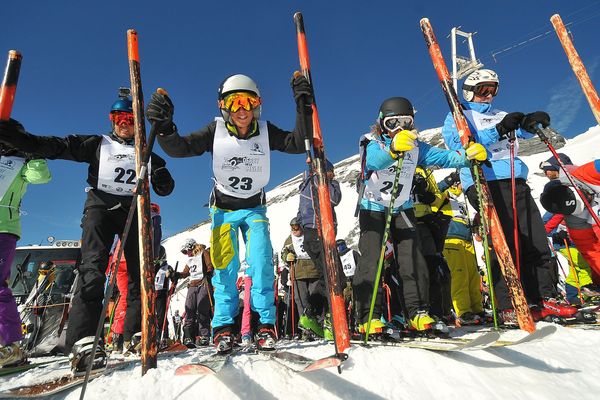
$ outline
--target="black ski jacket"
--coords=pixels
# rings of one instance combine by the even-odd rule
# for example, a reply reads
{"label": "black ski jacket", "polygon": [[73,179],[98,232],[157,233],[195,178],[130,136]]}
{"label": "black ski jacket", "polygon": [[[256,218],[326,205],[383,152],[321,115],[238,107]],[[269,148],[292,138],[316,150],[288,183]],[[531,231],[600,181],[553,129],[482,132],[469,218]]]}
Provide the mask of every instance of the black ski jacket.
{"label": "black ski jacket", "polygon": [[[99,158],[102,139],[102,135],[70,135],[66,137],[46,136],[37,136],[29,133],[9,134],[0,131],[0,140],[10,146],[26,153],[31,153],[41,158],[70,160],[89,164],[87,181],[91,187],[88,193],[83,212],[91,207],[111,208],[121,206],[128,209],[131,203],[132,195],[122,196],[107,193],[97,189]],[[166,161],[152,152],[151,161],[150,181],[156,194],[160,196],[167,196],[173,191],[175,183],[166,167]],[[156,171],[164,168],[171,179],[161,186],[157,186],[153,181]],[[114,133],[109,136],[115,140],[123,142]]]}

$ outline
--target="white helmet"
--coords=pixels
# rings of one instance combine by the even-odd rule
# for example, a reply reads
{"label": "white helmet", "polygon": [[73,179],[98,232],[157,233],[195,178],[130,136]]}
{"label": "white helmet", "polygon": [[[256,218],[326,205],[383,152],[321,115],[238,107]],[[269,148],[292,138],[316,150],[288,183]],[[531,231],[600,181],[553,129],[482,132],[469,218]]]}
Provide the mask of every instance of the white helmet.
{"label": "white helmet", "polygon": [[462,88],[463,97],[467,101],[472,101],[474,97],[474,93],[473,91],[476,85],[486,82],[497,83],[495,84],[499,85],[499,81],[498,76],[493,70],[487,69],[480,69],[473,72],[467,77],[463,83]]}
{"label": "white helmet", "polygon": [[196,246],[197,242],[192,238],[189,238],[185,240],[185,242],[181,245],[180,250],[182,252],[186,252],[192,250]]}
{"label": "white helmet", "polygon": [[[236,92],[247,92],[252,93],[259,97],[260,97],[260,92],[255,82],[248,76],[240,74],[236,74],[228,77],[222,82],[218,90],[218,102],[224,99],[228,94]],[[219,105],[222,116],[225,121],[230,122],[230,118],[229,111]],[[261,106],[259,106],[253,110],[254,117],[257,121],[260,117],[261,111]]]}

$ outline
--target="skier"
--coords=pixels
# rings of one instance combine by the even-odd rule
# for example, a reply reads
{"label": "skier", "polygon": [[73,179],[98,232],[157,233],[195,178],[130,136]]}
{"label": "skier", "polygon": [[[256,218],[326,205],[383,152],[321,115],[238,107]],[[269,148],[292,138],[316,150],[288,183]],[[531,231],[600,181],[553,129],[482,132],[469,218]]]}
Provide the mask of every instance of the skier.
{"label": "skier", "polygon": [[[19,341],[23,338],[20,318],[14,297],[8,283],[11,273],[11,266],[16,250],[16,244],[21,235],[20,212],[21,203],[28,184],[41,184],[49,182],[51,177],[46,161],[16,150],[0,139],[0,367],[21,362],[24,356],[19,346]],[[0,121],[0,131],[4,131],[6,122]]]}
{"label": "skier", "polygon": [[[215,288],[215,315],[213,321],[213,340],[219,352],[228,352],[233,348],[234,320],[238,312],[236,281],[240,263],[238,252],[238,229],[246,244],[246,259],[252,271],[252,308],[260,314],[257,344],[259,348],[273,349],[276,339],[275,324],[276,316],[274,300],[274,273],[264,188],[268,184],[270,173],[270,151],[276,150],[288,153],[299,154],[304,152],[304,135],[296,128],[293,133],[282,130],[271,123],[259,120],[261,112],[261,101],[259,89],[253,80],[244,75],[236,74],[225,79],[218,89],[218,106],[222,116],[198,131],[184,137],[180,136],[172,120],[174,107],[168,96],[155,93],[149,103],[146,115],[150,121],[159,125],[158,142],[166,153],[173,157],[189,157],[211,152],[215,185],[210,197],[211,233],[211,256],[216,269],[213,281]],[[312,111],[312,89],[307,79],[300,75],[292,80],[292,87],[297,106],[297,127],[304,123],[298,101],[303,95],[308,98],[305,107],[309,122]]]}
{"label": "skier", "polygon": [[243,307],[240,332],[241,334],[241,341],[242,345],[247,346],[251,345],[253,341],[253,334],[251,302],[251,291],[252,283],[251,272],[246,261],[245,260],[241,262],[240,271],[243,275],[238,280],[238,290],[240,290],[243,297]]}
{"label": "skier", "polygon": [[178,280],[190,276],[185,304],[185,318],[183,327],[184,337],[183,345],[191,348],[209,345],[210,333],[212,298],[211,278],[214,270],[210,255],[210,251],[204,244],[198,244],[194,239],[188,238],[181,247],[181,252],[189,257],[182,272],[175,272],[172,268],[168,267],[167,277]]}
{"label": "skier", "polygon": [[[551,175],[555,178],[546,184],[540,199],[542,206],[549,212],[562,215],[570,238],[588,263],[594,276],[594,281],[597,282],[600,275],[600,230],[579,197],[570,186],[570,182],[557,170],[555,173],[545,172],[547,176]],[[597,194],[600,187],[600,176],[596,169],[596,164],[600,165],[597,160],[578,167],[572,165],[568,167],[573,177],[596,211],[599,205]],[[543,169],[558,168],[556,159],[551,158],[540,165]],[[595,292],[595,288],[590,286],[589,290]],[[555,219],[554,224],[558,223]]]}
{"label": "skier", "polygon": [[353,296],[352,281],[358,262],[360,256],[358,252],[348,247],[344,239],[336,239],[336,246],[342,267],[346,280],[344,291],[343,291],[346,309],[348,312],[348,321],[350,328],[355,326],[353,315],[350,311],[353,303]]}
{"label": "skier", "polygon": [[[301,316],[298,324],[308,323],[316,329],[316,334],[329,340],[333,340],[333,334],[330,327],[331,323],[328,311],[328,305],[326,295],[325,277],[326,269],[325,255],[323,249],[323,245],[318,233],[317,219],[318,199],[314,197],[318,183],[317,173],[304,171],[303,181],[300,185],[300,197],[297,218],[303,232],[303,248],[313,261],[318,276],[310,292],[311,304],[316,314],[307,314],[308,319]],[[334,178],[334,165],[326,159],[325,167],[332,209],[334,229],[337,233],[337,222],[335,208],[341,201],[342,195],[339,182]],[[319,319],[318,325],[325,325],[327,329],[319,328],[313,323],[315,318]],[[340,270],[338,277],[344,276]]]}
{"label": "skier", "polygon": [[167,303],[169,295],[169,280],[167,274],[171,266],[167,263],[166,251],[163,246],[159,246],[159,250],[158,257],[154,260],[155,274],[155,291],[156,295],[155,299],[156,321],[158,325],[156,330],[159,343],[159,348],[163,348],[167,347],[168,329],[168,319],[164,317],[167,315]]}
{"label": "skier", "polygon": [[174,329],[175,337],[175,341],[179,342],[181,337],[182,318],[179,312],[179,310],[175,310],[175,312],[172,318]]}
{"label": "skier", "polygon": [[[26,132],[22,125],[13,120],[0,122],[0,141],[28,153],[33,153],[45,158],[70,160],[89,164],[87,181],[89,185],[82,221],[82,242],[81,247],[82,263],[79,267],[78,288],[72,300],[65,347],[69,349],[82,338],[86,338],[78,347],[86,351],[90,350],[101,313],[104,291],[106,265],[115,234],[121,235],[127,218],[135,182],[135,171],[134,124],[131,100],[128,95],[129,89],[119,89],[119,100],[114,102],[110,110],[111,132],[106,135],[71,135],[66,137],[38,136]],[[126,243],[125,256],[128,265],[129,283],[124,338],[129,341],[132,335],[141,329],[141,307],[137,219],[134,218]],[[155,193],[160,196],[170,195],[175,185],[164,160],[153,153],[151,159],[150,179]],[[96,353],[98,360],[105,359],[102,348]],[[85,371],[85,365],[78,365],[77,369]],[[96,366],[102,369],[104,362]],[[79,360],[87,360],[79,356]]]}
{"label": "skier", "polygon": [[[481,143],[491,155],[490,166],[482,165],[483,172],[487,181],[492,199],[497,211],[507,243],[515,260],[515,251],[513,217],[510,147],[510,142],[514,141],[515,153],[518,149],[518,142],[515,138],[531,138],[536,136],[521,130],[519,126],[528,126],[539,122],[548,127],[550,119],[545,112],[536,112],[525,115],[520,112],[508,113],[492,108],[491,103],[498,92],[499,80],[495,72],[488,69],[480,69],[470,74],[463,82],[464,112],[476,142]],[[542,219],[527,182],[528,168],[519,158],[514,157],[514,167],[516,182],[516,193],[520,256],[520,276],[528,301],[536,306],[531,310],[537,320],[542,312],[566,316],[574,314],[576,309],[557,300],[557,292],[552,280],[553,268],[552,256],[546,238]],[[506,283],[502,276],[497,256],[493,252],[491,261],[493,282],[501,321],[506,325],[517,325],[517,320],[510,299]],[[462,149],[462,144],[451,112],[446,118],[441,132],[448,148],[452,150]],[[479,206],[476,189],[469,168],[461,168],[460,175],[463,189],[474,208],[479,212]]]}
{"label": "skier", "polygon": [[322,324],[318,317],[323,318],[323,312],[326,300],[323,275],[316,266],[314,261],[305,249],[305,236],[301,226],[295,216],[290,222],[291,233],[286,240],[281,251],[281,256],[294,270],[294,303],[297,309],[299,317],[298,326],[303,331],[305,340],[312,339],[314,336],[323,337],[324,334]]}
{"label": "skier", "polygon": [[452,216],[445,239],[443,254],[450,270],[451,278],[451,294],[454,311],[456,316],[455,323],[457,327],[468,325],[474,325],[482,323],[485,319],[481,290],[480,276],[474,248],[472,231],[465,202],[461,200],[462,190],[459,173],[455,171],[438,183],[439,190],[443,193],[447,200],[442,208],[442,212],[447,213]]}
{"label": "skier", "polygon": [[[113,320],[110,329],[110,344],[106,346],[107,351],[122,352],[128,349],[130,342],[124,343],[124,326],[127,310],[128,278],[128,272],[126,259],[122,257],[116,273],[116,285],[119,293],[117,303],[115,307]],[[121,242],[115,234],[116,242],[113,251],[110,257],[106,273],[114,273],[114,264],[120,250]]]}
{"label": "skier", "polygon": [[422,253],[427,263],[429,274],[429,292],[430,312],[436,319],[448,322],[452,321],[451,307],[452,309],[451,293],[450,272],[443,254],[444,242],[448,228],[450,218],[442,212],[438,212],[440,207],[444,205],[446,200],[439,189],[432,170],[421,166],[417,166],[412,183],[412,197]]}
{"label": "skier", "polygon": [[[359,223],[360,227],[359,249],[361,256],[353,280],[356,313],[359,324],[359,333],[366,333],[373,286],[380,283],[374,281],[384,233],[386,208],[390,206],[392,184],[396,173],[400,174],[399,193],[393,205],[393,213],[390,229],[390,235],[403,287],[403,294],[411,326],[418,331],[430,330],[436,322],[429,314],[429,281],[427,264],[421,252],[418,234],[416,230],[416,220],[410,195],[414,172],[417,165],[435,165],[452,168],[466,166],[472,158],[483,162],[487,157],[485,149],[479,144],[472,145],[465,151],[451,151],[439,149],[417,140],[417,135],[414,129],[414,110],[409,100],[401,97],[392,97],[384,101],[380,106],[377,124],[373,126],[371,132],[361,137],[360,144],[361,157],[364,161],[366,176],[364,193],[360,201]],[[381,289],[378,289],[373,318],[370,322],[369,334],[382,332],[384,325],[380,320]],[[403,153],[403,161],[401,171],[396,171],[397,158]]]}

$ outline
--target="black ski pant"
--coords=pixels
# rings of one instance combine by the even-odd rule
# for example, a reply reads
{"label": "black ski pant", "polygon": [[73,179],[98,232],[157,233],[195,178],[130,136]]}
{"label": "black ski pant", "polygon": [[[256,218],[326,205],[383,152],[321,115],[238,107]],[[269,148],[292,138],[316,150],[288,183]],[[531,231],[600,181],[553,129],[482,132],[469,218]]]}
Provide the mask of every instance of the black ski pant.
{"label": "black ski pant", "polygon": [[[526,297],[529,303],[534,304],[541,302],[542,297],[556,297],[556,289],[553,283],[552,258],[547,239],[545,228],[538,208],[531,194],[531,190],[524,179],[516,179],[516,206],[518,223],[520,258],[520,277]],[[516,256],[516,248],[514,238],[513,207],[512,200],[512,184],[510,179],[488,181],[491,196],[499,217],[508,247],[514,261]],[[510,297],[506,283],[502,276],[498,260],[494,252],[492,252],[492,280],[495,292],[497,308],[501,310],[512,308]],[[467,191],[467,197],[475,209],[479,210],[476,189],[473,185]]]}
{"label": "black ski pant", "polygon": [[189,286],[186,298],[185,305],[184,338],[188,335],[193,339],[192,335],[207,337],[210,337],[210,327],[212,315],[211,308],[211,295],[209,292],[209,285],[205,282],[197,286]]}
{"label": "black ski pant", "polygon": [[[84,337],[95,335],[103,305],[107,266],[111,247],[113,243],[115,234],[121,236],[124,228],[129,209],[121,207],[109,210],[101,207],[90,207],[84,211],[82,221],[81,264],[79,268],[78,280],[69,315],[65,347],[69,351],[75,342]],[[130,341],[132,336],[141,329],[141,307],[138,238],[137,218],[134,217],[125,245],[124,254],[127,263],[128,281],[127,312],[124,324],[124,341]]]}
{"label": "black ski pant", "polygon": [[162,339],[166,339],[169,337],[168,332],[168,317],[166,320],[167,310],[168,290],[165,289],[161,290],[156,290],[155,306],[157,327],[156,331],[158,340]]}
{"label": "black ski pant", "polygon": [[323,279],[314,279],[295,279],[295,299],[294,299],[297,309],[298,315],[302,316],[304,314],[308,316],[318,318],[324,315],[324,311],[326,307],[327,298],[325,293]]}
{"label": "black ski pant", "polygon": [[[326,277],[326,264],[323,245],[318,235],[318,230],[313,228],[304,228],[304,249],[310,257],[319,273],[319,277],[309,291],[310,295],[309,302],[310,304],[318,307],[319,304],[312,303],[313,299],[317,303],[323,302],[323,313],[325,313],[329,310],[326,285],[325,281]],[[336,267],[338,267],[337,275],[338,279],[337,285],[342,289],[346,286],[341,277],[345,277],[340,263],[336,263]],[[302,315],[300,309],[297,311]],[[300,295],[296,295],[297,299]]]}
{"label": "black ski pant", "polygon": [[[398,270],[398,275],[402,282],[402,292],[405,304],[410,318],[420,310],[429,311],[429,275],[426,262],[421,252],[414,211],[410,208],[392,216],[390,227],[389,238],[392,242]],[[360,232],[359,249],[361,256],[353,280],[356,315],[360,323],[367,323],[379,258],[381,250],[385,224],[385,213],[367,210],[360,210],[359,219]],[[377,319],[381,317],[382,291],[379,282],[377,282],[378,287],[373,318]]]}
{"label": "black ski pant", "polygon": [[418,219],[417,228],[422,253],[426,262],[429,274],[429,291],[430,313],[440,318],[446,317],[451,314],[452,302],[450,290],[451,283],[450,280],[450,272],[441,253],[437,249],[436,243],[438,242],[428,224]]}

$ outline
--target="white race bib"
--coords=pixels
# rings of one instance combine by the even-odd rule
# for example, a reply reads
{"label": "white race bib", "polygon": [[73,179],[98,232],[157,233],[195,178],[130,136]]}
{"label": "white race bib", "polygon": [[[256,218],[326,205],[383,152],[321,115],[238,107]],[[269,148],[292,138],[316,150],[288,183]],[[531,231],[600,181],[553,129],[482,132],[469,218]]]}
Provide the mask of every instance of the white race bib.
{"label": "white race bib", "polygon": [[488,129],[496,126],[507,114],[506,112],[494,109],[492,109],[485,113],[481,113],[477,111],[473,110],[465,110],[464,113],[465,117],[469,120],[478,131]]}
{"label": "white race bib", "polygon": [[[510,141],[506,138],[495,143],[488,145],[487,148],[491,154],[490,160],[495,161],[495,160],[508,159],[510,158]],[[519,141],[517,138],[514,142],[514,156],[517,157],[518,153],[519,145]]]}
{"label": "white race bib", "polygon": [[[383,170],[374,171],[371,175],[365,186],[364,197],[368,200],[382,205],[389,208],[391,197],[391,193],[396,171],[396,161],[395,163]],[[412,150],[405,153],[399,178],[398,187],[399,192],[392,207],[399,207],[409,199],[410,194],[412,187],[412,182],[417,164],[420,149],[416,147]]]}
{"label": "white race bib", "polygon": [[292,243],[294,250],[297,259],[310,259],[310,257],[308,253],[304,250],[304,237],[303,235],[298,237],[293,235],[291,235],[292,241]]}
{"label": "white race bib", "polygon": [[135,149],[133,145],[128,145],[115,141],[108,136],[104,135],[102,140],[100,152],[97,189],[107,193],[124,196],[128,196],[132,195],[136,180]]}
{"label": "white race bib", "polygon": [[168,268],[168,264],[166,264],[163,266],[157,271],[155,279],[155,290],[163,290],[164,285],[166,277],[166,273]]}
{"label": "white race bib", "polygon": [[188,259],[187,264],[189,268],[190,276],[190,281],[200,280],[204,278],[203,269],[203,264],[202,255],[204,250],[197,255]]}
{"label": "white race bib", "polygon": [[353,276],[355,272],[356,268],[356,264],[354,259],[354,255],[352,250],[351,250],[340,256],[340,260],[342,265],[345,276],[349,278]]}
{"label": "white race bib", "polygon": [[241,140],[233,136],[228,131],[222,118],[216,118],[217,121],[213,145],[213,171],[215,178],[215,185],[220,192],[238,198],[248,198],[261,192],[268,183],[270,178],[270,153],[268,129],[266,122],[260,121],[258,123],[260,134],[249,139]]}
{"label": "white race bib", "polygon": [[20,172],[25,163],[24,159],[19,157],[3,156],[0,159],[0,200],[3,198],[11,184]]}

